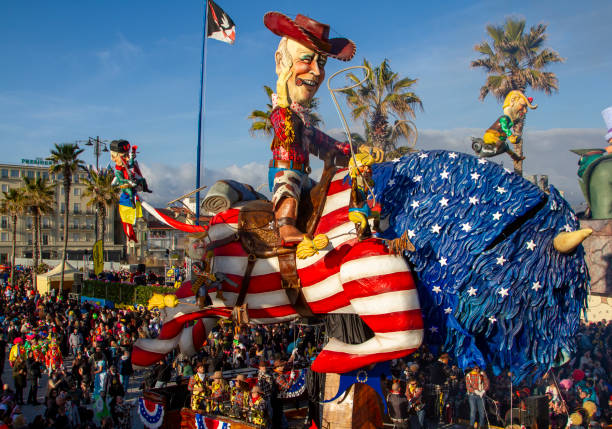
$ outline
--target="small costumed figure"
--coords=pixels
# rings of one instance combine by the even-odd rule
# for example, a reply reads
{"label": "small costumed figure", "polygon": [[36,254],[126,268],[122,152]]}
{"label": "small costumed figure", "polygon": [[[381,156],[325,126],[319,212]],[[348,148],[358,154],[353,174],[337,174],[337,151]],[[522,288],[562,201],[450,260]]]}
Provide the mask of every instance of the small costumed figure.
{"label": "small costumed figure", "polygon": [[49,346],[45,355],[45,363],[47,367],[49,375],[56,369],[60,367],[63,363],[63,358],[59,347],[54,336],[51,340]]}
{"label": "small costumed figure", "polygon": [[234,417],[239,418],[245,418],[245,411],[249,404],[249,394],[248,385],[245,378],[244,374],[239,374],[234,381],[234,385],[231,390],[231,401],[232,413]]}
{"label": "small costumed figure", "polygon": [[204,363],[201,362],[196,365],[196,373],[190,377],[188,384],[188,389],[191,393],[191,408],[194,412],[200,410],[204,408],[204,403],[206,396],[206,390],[205,367]]}
{"label": "small costumed figure", "polygon": [[349,174],[351,178],[351,198],[349,210],[349,219],[356,224],[357,232],[360,239],[365,238],[371,235],[368,218],[380,219],[380,211],[373,210],[370,206],[371,198],[369,198],[373,184],[371,173],[371,165],[382,162],[385,153],[379,148],[368,147],[362,144],[359,149],[358,153],[350,157],[349,162]]}
{"label": "small costumed figure", "polygon": [[248,398],[249,400],[249,422],[260,426],[264,426],[267,420],[266,407],[266,403],[261,393],[260,387],[256,385],[252,388]]}
{"label": "small costumed figure", "polygon": [[226,382],[223,378],[221,371],[215,371],[212,377],[212,382],[210,385],[210,398],[207,402],[207,412],[212,413],[222,414],[224,411],[224,402],[228,397],[228,387]]}
{"label": "small costumed figure", "polygon": [[502,107],[504,114],[497,119],[486,131],[482,139],[472,138],[472,147],[476,154],[482,157],[492,157],[506,152],[514,161],[519,161],[525,159],[513,151],[508,144],[508,142],[514,144],[519,136],[513,134],[513,127],[517,121],[525,115],[528,107],[532,109],[536,109],[538,105],[532,105],[533,98],[527,97],[520,91],[516,90],[512,90],[506,96]]}
{"label": "small costumed figure", "polygon": [[32,340],[32,346],[31,346],[34,358],[36,361],[42,364],[44,363],[44,354],[42,350],[42,346],[41,346],[39,341],[37,337]]}
{"label": "small costumed figure", "polygon": [[25,348],[23,345],[23,339],[20,337],[18,337],[14,339],[13,344],[9,353],[9,362],[11,367],[13,367],[15,361],[19,356],[23,356],[25,358],[26,354],[25,353]]}
{"label": "small costumed figure", "polygon": [[136,146],[132,147],[127,140],[112,140],[110,147],[111,159],[115,164],[115,177],[112,183],[119,186],[122,191],[119,202],[119,212],[124,230],[128,240],[137,241],[133,226],[138,218],[142,217],[142,209],[137,194],[138,191],[151,192],[148,187],[146,181],[142,176],[136,157]]}
{"label": "small costumed figure", "polygon": [[310,125],[308,108],[325,77],[325,67],[328,57],[348,61],[354,56],[356,48],[353,42],[344,38],[329,38],[330,27],[300,14],[294,20],[278,12],[268,12],[264,17],[264,23],[269,30],[282,37],[275,55],[276,72],[278,76],[275,93],[272,97],[273,109],[270,119],[274,129],[274,138],[271,146],[272,156],[269,167],[269,182],[276,223],[278,227],[282,246],[289,247],[298,245],[297,258],[309,257],[327,245],[328,239],[323,234],[312,240],[296,227],[300,197],[303,191],[308,191],[315,184],[310,177],[309,155],[311,151],[323,160],[338,164],[345,160],[350,150],[348,143],[340,143]]}

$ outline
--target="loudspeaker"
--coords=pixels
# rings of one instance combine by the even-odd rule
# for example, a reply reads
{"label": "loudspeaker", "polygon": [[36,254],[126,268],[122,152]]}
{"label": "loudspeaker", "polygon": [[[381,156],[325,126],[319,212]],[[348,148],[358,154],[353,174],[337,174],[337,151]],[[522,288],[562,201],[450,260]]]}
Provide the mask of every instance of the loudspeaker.
{"label": "loudspeaker", "polygon": [[532,396],[527,398],[526,403],[528,414],[529,425],[533,429],[535,428],[540,429],[547,429],[549,426],[549,401],[547,396],[542,395],[540,396]]}
{"label": "loudspeaker", "polygon": [[142,263],[139,263],[137,268],[138,272],[143,273],[144,275],[146,268],[146,264]]}

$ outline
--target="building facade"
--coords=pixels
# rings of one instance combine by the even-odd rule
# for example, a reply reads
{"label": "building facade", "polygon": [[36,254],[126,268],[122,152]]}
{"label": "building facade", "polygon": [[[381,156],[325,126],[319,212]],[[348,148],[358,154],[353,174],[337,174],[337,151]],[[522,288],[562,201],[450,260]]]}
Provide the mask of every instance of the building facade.
{"label": "building facade", "polygon": [[[43,259],[61,259],[63,247],[64,219],[65,210],[69,211],[67,256],[69,260],[80,260],[91,255],[91,250],[95,242],[95,208],[87,206],[88,198],[83,195],[86,186],[80,183],[87,175],[83,172],[79,172],[73,176],[69,207],[64,207],[64,190],[61,174],[50,174],[48,170],[50,162],[42,159],[29,160],[23,159],[21,164],[8,164],[0,163],[0,189],[6,193],[9,189],[23,187],[23,178],[46,178],[54,185],[55,194],[54,213],[42,216],[40,238]],[[125,240],[116,206],[110,210],[106,219],[106,228],[104,240],[105,260],[119,262],[125,258]],[[32,258],[33,224],[32,218],[27,212],[18,218],[17,226],[16,259]],[[0,263],[10,262],[12,249],[12,222],[11,217],[3,214],[0,218]]]}

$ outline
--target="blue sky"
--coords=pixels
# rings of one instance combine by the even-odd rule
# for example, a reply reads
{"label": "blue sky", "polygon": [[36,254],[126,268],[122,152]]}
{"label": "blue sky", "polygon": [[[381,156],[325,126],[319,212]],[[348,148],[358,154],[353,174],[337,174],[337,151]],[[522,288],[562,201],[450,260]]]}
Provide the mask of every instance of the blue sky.
{"label": "blue sky", "polygon": [[[432,2],[386,1],[376,6],[362,1],[313,1],[299,7],[291,1],[260,2],[217,1],[237,24],[237,42],[232,46],[209,39],[203,160],[208,171],[207,182],[226,173],[247,181],[263,181],[270,142],[249,136],[249,111],[264,106],[266,99],[261,86],[275,84],[273,54],[279,38],[264,27],[262,17],[266,11],[277,10],[293,16],[299,12],[331,25],[333,33],[356,41],[357,55],[349,65],[358,65],[364,57],[376,64],[386,57],[400,75],[419,79],[414,91],[422,98],[425,110],[415,118],[420,134],[417,148],[468,150],[469,135],[480,135],[501,111],[494,98],[481,103],[477,97],[485,74],[468,66],[476,56],[472,46],[486,38],[485,24],[502,23],[507,16],[525,17],[528,25],[548,23],[548,45],[559,52],[567,61],[550,69],[558,75],[561,90],[552,96],[528,92],[541,107],[527,116],[526,174],[546,173],[574,204],[580,200],[575,174],[577,158],[567,150],[578,147],[602,147],[605,130],[600,111],[612,104],[610,37],[612,1],[577,1],[502,2],[482,1]],[[58,1],[1,2],[0,9],[0,141],[3,162],[17,162],[21,159],[47,155],[52,142],[69,142],[98,135],[105,139],[126,138],[141,148],[140,161],[151,175],[160,200],[190,189],[192,183],[196,136],[203,3],[199,1]],[[341,124],[324,87],[319,92],[324,129],[337,132]],[[326,69],[328,76],[346,64],[330,60]],[[94,160],[89,150],[87,162]]]}

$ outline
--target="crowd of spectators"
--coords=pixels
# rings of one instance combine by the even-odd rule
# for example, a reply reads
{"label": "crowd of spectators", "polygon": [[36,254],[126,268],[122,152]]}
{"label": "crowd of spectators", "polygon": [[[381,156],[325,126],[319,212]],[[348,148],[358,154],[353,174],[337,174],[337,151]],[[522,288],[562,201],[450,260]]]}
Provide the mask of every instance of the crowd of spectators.
{"label": "crowd of spectators", "polygon": [[[4,384],[0,397],[0,428],[93,428],[130,427],[130,407],[125,400],[128,389],[141,390],[134,383],[130,355],[135,339],[155,337],[160,329],[160,318],[156,311],[108,309],[51,295],[42,297],[33,289],[29,269],[22,269],[16,277],[15,285],[4,284],[0,301],[0,375]],[[479,426],[516,424],[530,426],[529,397],[542,396],[548,404],[552,429],[572,426],[576,429],[611,423],[612,322],[581,324],[577,337],[578,351],[568,362],[536,380],[527,379],[513,384],[509,373],[494,374],[485,368],[460,369],[447,354],[435,356],[424,346],[412,355],[392,362],[392,376],[388,381],[387,399],[393,424],[399,428],[424,429],[442,423],[468,422]],[[219,322],[209,334],[207,344],[194,356],[188,357],[176,352],[167,356],[145,374],[145,388],[163,387],[172,384],[184,384],[191,394],[184,405],[198,410],[239,417],[267,427],[286,427],[279,398],[295,382],[299,369],[308,367],[325,343],[324,326],[309,326],[296,323],[239,327],[229,321]],[[135,281],[134,277],[124,271],[104,278],[109,281]],[[24,402],[35,407],[37,414],[28,422],[21,409]],[[250,370],[230,379],[223,379],[229,370]],[[2,374],[7,357],[11,365],[11,374]],[[44,375],[49,376],[46,385],[38,386]],[[43,405],[37,403],[44,396]]]}

